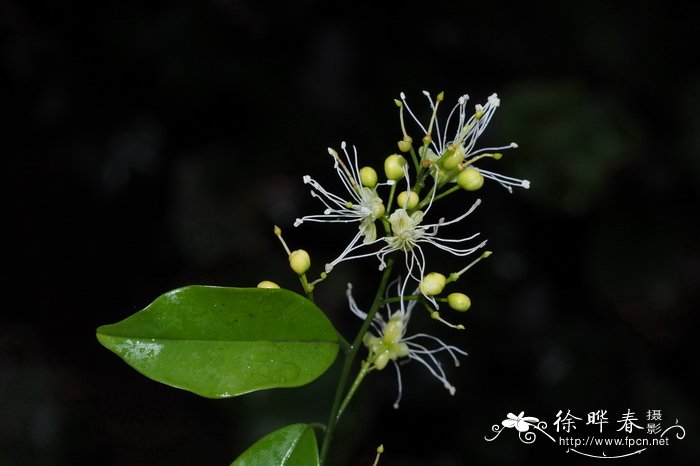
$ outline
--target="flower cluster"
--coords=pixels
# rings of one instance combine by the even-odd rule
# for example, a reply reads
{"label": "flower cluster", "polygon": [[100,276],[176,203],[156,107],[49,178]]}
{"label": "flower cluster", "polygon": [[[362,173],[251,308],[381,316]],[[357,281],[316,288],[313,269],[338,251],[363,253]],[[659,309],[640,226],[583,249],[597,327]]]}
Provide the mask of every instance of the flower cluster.
{"label": "flower cluster", "polygon": [[[444,97],[441,92],[434,101],[429,93],[424,91],[433,112],[428,131],[411,110],[406,101],[405,95],[401,93],[401,101],[395,101],[400,108],[406,108],[410,115],[426,134],[431,134],[434,125],[437,138],[430,138],[430,145],[427,152],[426,157],[433,160],[441,160],[443,168],[449,171],[457,167],[464,171],[471,177],[481,181],[477,182],[477,190],[483,183],[483,178],[492,179],[507,189],[512,193],[512,187],[522,187],[528,189],[530,184],[528,180],[521,180],[478,168],[473,164],[481,159],[490,158],[498,160],[503,156],[499,151],[512,148],[518,148],[517,144],[513,142],[508,145],[499,147],[476,148],[477,139],[483,133],[500,104],[500,100],[495,93],[489,96],[485,105],[477,104],[474,112],[468,119],[466,109],[469,98],[466,94],[460,97],[448,116],[441,134],[439,121],[435,117],[438,106]],[[448,134],[453,125],[456,114],[456,129],[453,136],[450,140]],[[407,135],[402,117],[402,128],[405,139]],[[447,176],[443,182],[451,178]]]}
{"label": "flower cluster", "polygon": [[[515,143],[500,147],[476,148],[476,143],[501,103],[495,93],[490,96],[485,105],[475,105],[473,114],[467,117],[467,95],[461,96],[442,126],[437,118],[438,108],[443,99],[442,92],[434,99],[425,91],[432,112],[428,124],[424,125],[410,108],[403,93],[400,100],[395,101],[400,111],[400,121],[403,137],[398,143],[399,152],[411,155],[416,175],[412,182],[408,161],[400,154],[392,154],[385,160],[384,169],[387,181],[379,184],[376,171],[368,166],[360,168],[355,146],[350,154],[345,142],[341,143],[342,157],[332,148],[327,149],[334,162],[334,167],[344,189],[345,194],[335,194],[307,175],[303,181],[311,187],[311,195],[322,202],[325,208],[322,214],[309,215],[295,220],[295,227],[307,222],[338,223],[358,223],[357,232],[337,257],[325,266],[326,274],[343,261],[373,256],[378,259],[380,271],[386,266],[386,257],[395,252],[403,254],[406,271],[406,280],[402,292],[410,279],[420,283],[426,274],[426,258],[424,247],[429,245],[453,255],[461,257],[467,256],[482,248],[486,242],[472,243],[480,233],[458,238],[453,238],[442,234],[444,228],[462,221],[476,209],[482,201],[477,198],[468,210],[451,220],[425,221],[433,203],[461,188],[468,191],[478,190],[483,184],[484,178],[493,180],[511,191],[513,186],[529,188],[529,181],[520,180],[477,168],[475,162],[488,158],[499,160],[502,156],[500,150],[518,147]],[[422,144],[416,150],[406,128],[404,110],[413,118],[422,132]],[[382,185],[389,187],[386,203],[378,191]],[[400,180],[405,180],[406,189],[396,194]],[[378,222],[385,234],[378,234]]]}
{"label": "flower cluster", "polygon": [[[501,103],[496,94],[489,96],[486,103],[474,105],[472,112],[467,109],[468,95],[461,95],[442,123],[438,117],[439,108],[444,98],[443,92],[433,98],[428,92],[424,92],[430,110],[428,119],[423,122],[409,106],[404,94],[394,101],[399,110],[401,138],[397,143],[398,152],[385,157],[383,169],[385,181],[381,182],[376,169],[359,165],[357,149],[342,142],[340,151],[328,149],[342,188],[340,194],[327,189],[310,176],[304,176],[304,183],[310,186],[312,196],[323,204],[324,212],[295,219],[295,227],[307,222],[357,224],[357,231],[336,258],[326,264],[320,279],[309,283],[303,273],[298,271],[308,292],[340,263],[361,258],[375,257],[381,271],[396,255],[403,264],[403,279],[397,280],[395,297],[385,299],[386,317],[376,314],[372,319],[373,332],[365,335],[364,342],[370,353],[364,363],[375,370],[382,370],[391,361],[397,369],[400,399],[402,382],[396,361],[406,359],[420,361],[453,395],[455,390],[448,381],[435,353],[446,351],[458,366],[457,355],[467,353],[432,336],[422,333],[406,337],[409,320],[416,305],[421,304],[435,320],[457,329],[465,327],[447,322],[438,311],[442,302],[457,311],[466,311],[472,305],[469,296],[455,291],[446,297],[439,297],[447,284],[457,281],[469,268],[492,253],[483,250],[487,241],[479,239],[479,232],[464,236],[449,235],[450,228],[463,222],[482,203],[479,198],[470,201],[467,209],[451,219],[430,220],[431,209],[435,203],[459,191],[473,192],[481,189],[486,179],[492,180],[512,192],[514,187],[529,188],[529,182],[503,175],[481,168],[482,162],[501,159],[505,150],[517,148],[516,142],[496,147],[477,147],[477,143]],[[457,272],[443,274],[428,267],[427,252],[432,248],[462,258],[482,250],[481,254]],[[364,319],[369,318],[354,302],[349,284],[347,294],[351,312]],[[406,123],[406,113],[410,116],[420,132],[415,142]],[[421,340],[438,344],[437,349],[429,349]],[[388,303],[398,303],[399,309],[393,313]]]}

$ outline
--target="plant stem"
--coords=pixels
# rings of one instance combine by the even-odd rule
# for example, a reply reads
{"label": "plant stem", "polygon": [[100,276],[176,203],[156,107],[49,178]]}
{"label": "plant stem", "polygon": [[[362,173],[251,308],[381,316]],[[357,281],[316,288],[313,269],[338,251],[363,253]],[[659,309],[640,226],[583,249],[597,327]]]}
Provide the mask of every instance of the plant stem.
{"label": "plant stem", "polygon": [[391,210],[392,204],[396,188],[397,183],[395,182],[391,185],[389,197],[387,205],[385,210],[388,214]]}
{"label": "plant stem", "polygon": [[412,144],[411,143],[410,152],[411,156],[414,163],[414,165],[417,173],[420,169],[420,162],[419,162],[416,154]]}
{"label": "plant stem", "polygon": [[343,397],[348,381],[349,374],[362,341],[382,303],[382,297],[387,286],[394,261],[390,258],[388,260],[373,302],[369,311],[345,358],[342,369],[332,408],[330,413],[326,431],[324,436],[320,454],[320,465],[324,466],[335,427],[347,403],[357,387],[364,377],[364,375],[357,377],[346,397]]}
{"label": "plant stem", "polygon": [[[433,202],[438,200],[462,188],[459,187],[461,186],[456,185],[456,186],[450,188],[436,195],[432,200]],[[431,196],[426,196],[426,198],[421,201],[417,208],[421,209],[431,202],[430,197]]]}
{"label": "plant stem", "polygon": [[349,402],[352,398],[354,394],[366,375],[373,369],[373,366],[364,361],[363,361],[361,369],[347,393],[337,413],[336,422],[341,418]]}
{"label": "plant stem", "polygon": [[305,273],[304,273],[300,275],[299,274],[299,278],[303,289],[308,299],[312,302],[314,302],[314,298],[312,289],[309,288],[309,285],[308,280]]}
{"label": "plant stem", "polygon": [[382,299],[381,305],[382,303],[382,305],[394,303],[402,301],[407,301],[416,300],[420,299],[422,295],[418,294],[419,295],[414,295],[400,296],[389,298]]}
{"label": "plant stem", "polygon": [[336,332],[338,337],[341,349],[344,353],[348,353],[351,349],[350,344],[339,332]]}

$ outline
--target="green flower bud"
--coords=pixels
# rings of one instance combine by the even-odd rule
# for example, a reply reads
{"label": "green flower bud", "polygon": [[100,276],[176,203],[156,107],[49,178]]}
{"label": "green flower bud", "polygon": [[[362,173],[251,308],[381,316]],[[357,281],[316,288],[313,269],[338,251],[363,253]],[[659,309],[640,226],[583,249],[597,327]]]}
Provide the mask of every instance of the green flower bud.
{"label": "green flower bud", "polygon": [[403,156],[396,154],[392,154],[386,158],[384,164],[384,168],[387,179],[396,181],[401,180],[404,176],[404,167],[406,164],[406,160]]}
{"label": "green flower bud", "polygon": [[457,182],[460,187],[468,191],[475,191],[479,189],[483,186],[484,179],[477,169],[471,168],[467,168],[458,174],[457,178]]}
{"label": "green flower bud", "polygon": [[447,170],[453,170],[457,168],[460,163],[464,160],[464,151],[461,145],[456,146],[452,146],[447,150],[443,156],[441,161],[443,167]]}
{"label": "green flower bud", "polygon": [[380,350],[382,343],[381,339],[367,332],[363,338],[363,343],[369,350],[373,352],[377,352]]}
{"label": "green flower bud", "polygon": [[290,266],[294,272],[300,275],[304,274],[310,267],[310,257],[308,253],[303,249],[299,249],[291,252],[289,256],[289,260]]}
{"label": "green flower bud", "polygon": [[397,198],[398,206],[407,210],[411,210],[415,208],[418,204],[419,198],[418,194],[412,191],[404,191],[399,194]]}
{"label": "green flower bud", "polygon": [[468,310],[471,306],[471,302],[470,298],[466,295],[462,293],[450,293],[447,298],[448,305],[453,309],[457,311],[463,312]]}
{"label": "green flower bud", "polygon": [[400,140],[397,144],[400,151],[405,153],[406,152],[410,151],[410,150],[412,146],[411,142],[404,140]]}
{"label": "green flower bud", "polygon": [[384,328],[384,332],[383,339],[385,343],[390,344],[399,342],[401,338],[403,330],[403,322],[398,319],[390,319]]}
{"label": "green flower bud", "polygon": [[360,169],[360,179],[363,186],[370,188],[374,188],[378,181],[378,176],[376,172],[372,167],[367,166]]}
{"label": "green flower bud", "polygon": [[374,361],[374,365],[377,370],[381,370],[386,367],[390,359],[390,356],[389,351],[385,350],[377,355]]}
{"label": "green flower bud", "polygon": [[280,288],[277,284],[271,281],[269,281],[265,280],[258,283],[257,288],[275,289]]}
{"label": "green flower bud", "polygon": [[446,277],[439,273],[435,272],[431,272],[423,277],[419,286],[421,292],[426,295],[436,295],[442,292],[443,289],[446,284]]}

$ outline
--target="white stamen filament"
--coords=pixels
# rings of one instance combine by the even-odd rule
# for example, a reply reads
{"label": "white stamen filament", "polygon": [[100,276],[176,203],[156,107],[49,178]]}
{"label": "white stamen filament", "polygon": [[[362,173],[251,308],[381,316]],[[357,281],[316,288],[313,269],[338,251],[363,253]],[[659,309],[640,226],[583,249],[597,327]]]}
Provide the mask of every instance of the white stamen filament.
{"label": "white stamen filament", "polygon": [[[437,135],[431,142],[432,149],[438,156],[442,156],[452,144],[461,146],[465,156],[464,160],[467,165],[476,161],[471,159],[486,152],[517,148],[517,143],[512,143],[505,146],[475,149],[476,143],[488,125],[496,110],[500,105],[500,100],[495,93],[489,96],[485,105],[475,105],[475,111],[468,119],[466,108],[469,96],[465,94],[458,98],[457,104],[449,111],[442,133],[439,129],[440,125],[436,115],[438,106],[433,100],[429,93],[422,91],[428,99],[432,112],[428,131],[411,109],[406,100],[405,93],[401,93],[402,102],[417,125],[427,134],[434,121]],[[479,169],[484,177],[493,180],[511,192],[513,187],[529,188],[529,181],[509,177]],[[448,139],[448,132],[456,115],[456,131],[452,139]]]}
{"label": "white stamen filament", "polygon": [[[397,410],[402,397],[403,389],[399,358],[406,358],[417,361],[428,369],[431,375],[440,381],[452,396],[456,391],[455,387],[449,382],[442,366],[436,356],[439,352],[447,352],[457,368],[459,364],[458,355],[467,356],[466,352],[456,347],[445,343],[437,337],[423,333],[415,334],[406,338],[406,334],[413,308],[417,305],[417,300],[409,300],[406,307],[406,300],[400,299],[400,309],[392,313],[390,304],[385,305],[388,318],[385,322],[380,313],[376,314],[372,324],[374,332],[364,344],[371,350],[368,361],[371,365],[377,355],[374,351],[389,351],[384,345],[398,345],[408,349],[407,353],[390,353],[389,358],[393,363],[396,371],[398,394],[393,406]],[[352,285],[348,284],[347,293],[348,300],[352,313],[362,319],[367,319],[367,314],[360,310],[352,296]],[[399,292],[405,288],[405,282],[399,278],[391,283],[389,287],[396,287]],[[419,338],[432,342],[437,343],[437,347],[432,349],[418,342]],[[400,325],[400,334],[395,334],[396,325]],[[379,371],[386,366],[382,365],[377,367]],[[388,300],[388,292],[385,295]],[[417,288],[414,293],[418,293]],[[406,296],[402,294],[398,296]]]}

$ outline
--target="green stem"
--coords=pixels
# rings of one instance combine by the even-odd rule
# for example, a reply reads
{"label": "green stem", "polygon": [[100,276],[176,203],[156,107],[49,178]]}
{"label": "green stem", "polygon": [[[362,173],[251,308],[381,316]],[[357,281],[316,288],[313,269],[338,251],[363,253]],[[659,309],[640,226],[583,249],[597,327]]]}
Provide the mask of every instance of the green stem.
{"label": "green stem", "polygon": [[349,342],[338,332],[336,332],[341,348],[344,353],[348,353],[350,351],[351,347]]}
{"label": "green stem", "polygon": [[384,271],[372,305],[366,317],[347,354],[342,368],[339,382],[327,425],[326,433],[324,436],[320,454],[320,465],[323,466],[325,463],[335,427],[342,413],[341,410],[348,403],[343,403],[343,394],[347,385],[349,374],[362,341],[382,303],[382,297],[387,286],[394,261],[390,258]]}
{"label": "green stem", "polygon": [[305,273],[299,275],[299,278],[303,289],[308,299],[312,302],[314,302],[314,298],[312,289],[310,289],[308,280]]}
{"label": "green stem", "polygon": [[348,404],[352,398],[354,394],[366,375],[373,369],[373,366],[369,364],[365,361],[363,361],[361,369],[347,393],[337,413],[336,422],[338,422],[342,416]]}
{"label": "green stem", "polygon": [[309,426],[318,431],[322,433],[326,431],[326,427],[324,424],[320,423],[312,423],[314,422],[310,423],[309,422]]}
{"label": "green stem", "polygon": [[[444,191],[437,195],[432,199],[433,202],[445,197],[450,194],[462,188],[458,185],[457,185],[445,191]],[[417,208],[417,209],[421,209],[431,202],[430,196],[426,196],[426,198],[421,201]]]}
{"label": "green stem", "polygon": [[414,165],[417,173],[420,169],[420,163],[414,149],[413,150],[413,145],[411,145],[410,152],[410,154],[414,163]]}
{"label": "green stem", "polygon": [[386,206],[384,215],[381,217],[381,221],[385,230],[387,236],[391,236],[391,230],[390,225],[388,219],[388,215],[391,210],[392,205],[396,189],[396,183],[391,185],[387,206]]}
{"label": "green stem", "polygon": [[382,299],[381,305],[387,304],[394,303],[402,301],[407,301],[416,300],[420,299],[422,295],[409,295],[405,296],[400,296],[389,298]]}
{"label": "green stem", "polygon": [[[430,166],[426,167],[422,164],[425,159],[426,161],[425,156],[421,158],[420,170],[419,168],[416,178],[416,182],[412,189],[415,192],[420,195],[420,193],[425,185],[425,178],[429,175],[430,171]],[[422,148],[423,154],[426,154],[428,149],[429,143],[423,145]]]}
{"label": "green stem", "polygon": [[396,189],[397,182],[395,182],[391,185],[390,192],[388,202],[385,211],[385,215],[392,211],[391,210],[392,204]]}

